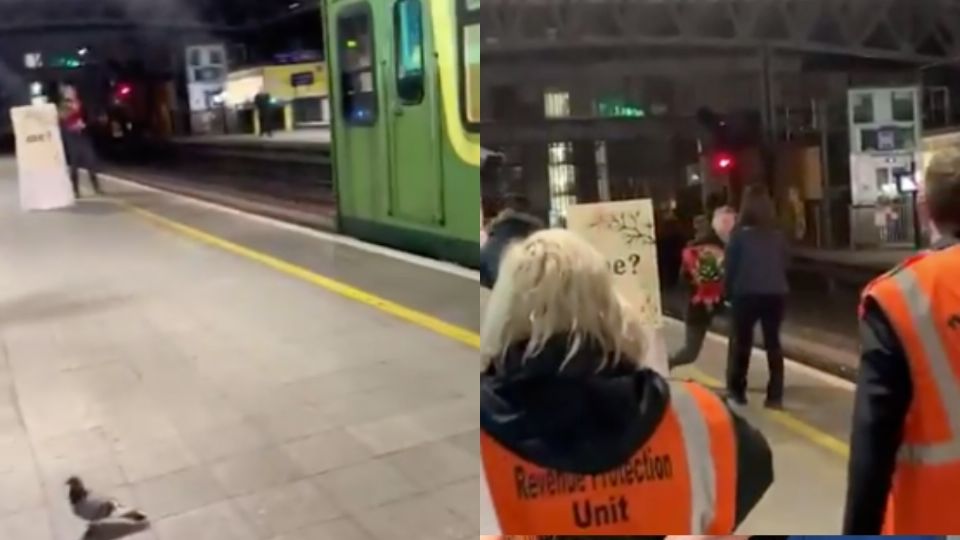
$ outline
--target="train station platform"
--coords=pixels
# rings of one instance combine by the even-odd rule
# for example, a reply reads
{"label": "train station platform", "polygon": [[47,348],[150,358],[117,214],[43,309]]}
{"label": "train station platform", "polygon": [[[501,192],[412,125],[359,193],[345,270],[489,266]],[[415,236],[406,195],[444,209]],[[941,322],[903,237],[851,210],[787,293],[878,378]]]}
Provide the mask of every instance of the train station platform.
{"label": "train station platform", "polygon": [[243,147],[261,147],[265,148],[278,147],[325,148],[329,147],[331,143],[331,131],[328,126],[290,131],[279,131],[268,137],[263,137],[253,134],[233,134],[199,135],[174,138],[174,142],[178,144],[209,145],[231,145]]}
{"label": "train station platform", "polygon": [[[762,351],[755,350],[752,358],[748,393],[749,405],[738,408],[750,422],[764,433],[771,444],[773,452],[775,481],[771,488],[740,528],[740,533],[754,535],[827,535],[840,533],[846,489],[848,449],[853,406],[853,383],[793,361],[788,361],[785,378],[785,411],[771,411],[762,407],[767,380],[766,357]],[[709,337],[700,360],[694,366],[677,369],[672,376],[696,380],[717,389],[723,389],[727,354],[727,340],[715,334]],[[668,323],[665,331],[670,348],[679,347],[682,339],[682,327],[677,323]]]}
{"label": "train station platform", "polygon": [[0,538],[22,540],[79,540],[84,525],[68,511],[64,481],[69,475],[81,475],[95,490],[139,507],[152,517],[153,528],[130,538],[141,540],[281,540],[467,539],[477,537],[482,526],[476,505],[480,491],[477,409],[478,285],[473,273],[116,181],[106,181],[107,197],[84,200],[71,210],[23,214],[18,207],[14,165],[10,159],[0,159],[0,426]]}
{"label": "train station platform", "polygon": [[820,249],[796,247],[793,251],[793,255],[797,259],[867,270],[871,272],[883,273],[894,267],[917,251],[913,249],[843,249]]}

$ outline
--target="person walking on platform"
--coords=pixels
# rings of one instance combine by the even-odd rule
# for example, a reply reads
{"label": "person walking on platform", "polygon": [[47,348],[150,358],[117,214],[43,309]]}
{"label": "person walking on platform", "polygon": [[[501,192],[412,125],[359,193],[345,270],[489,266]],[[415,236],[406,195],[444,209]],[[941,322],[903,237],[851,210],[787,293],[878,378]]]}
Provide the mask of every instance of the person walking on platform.
{"label": "person walking on platform", "polygon": [[761,325],[768,360],[769,374],[765,405],[770,408],[782,408],[784,388],[784,362],[780,332],[785,310],[785,302],[789,289],[787,276],[788,248],[786,239],[776,226],[774,204],[764,185],[750,186],[744,197],[739,224],[732,234],[725,256],[725,289],[730,298],[732,309],[732,328],[727,373],[728,398],[739,404],[746,404],[747,376],[753,345],[754,329],[758,321]]}
{"label": "person walking on platform", "polygon": [[603,256],[573,232],[549,228],[507,248],[481,324],[481,449],[486,481],[502,534],[620,535],[677,533],[730,534],[758,502],[773,481],[771,450],[765,438],[708,388],[694,382],[671,382],[649,367],[641,322],[617,292]]}
{"label": "person walking on platform", "polygon": [[273,137],[273,127],[271,111],[272,109],[272,100],[270,94],[262,90],[254,96],[254,103],[259,125],[260,133],[258,134],[262,137]]}
{"label": "person walking on platform", "polygon": [[98,176],[98,166],[96,153],[88,132],[84,108],[74,87],[66,87],[64,91],[64,97],[60,112],[65,149],[70,169],[70,175],[75,197],[80,199],[79,172],[80,167],[86,168],[93,188],[98,195],[102,193]]}
{"label": "person walking on platform", "polygon": [[480,268],[481,286],[491,288],[496,279],[498,268],[503,253],[507,246],[514,242],[525,238],[534,232],[543,228],[544,224],[541,220],[529,213],[529,204],[524,196],[517,194],[509,194],[505,197],[504,208],[496,218],[490,224],[481,249],[481,261]]}
{"label": "person walking on platform", "polygon": [[714,316],[722,306],[723,296],[723,272],[724,242],[705,216],[698,216],[694,222],[696,237],[683,251],[680,281],[690,289],[685,316],[685,344],[669,359],[670,369],[693,363],[697,360],[707,333]]}
{"label": "person walking on platform", "polygon": [[929,226],[933,248],[909,259],[865,288],[861,306],[861,356],[855,398],[844,525],[845,534],[947,534],[960,532],[960,517],[956,495],[960,490],[960,153],[950,152],[935,156],[926,173],[918,209]]}

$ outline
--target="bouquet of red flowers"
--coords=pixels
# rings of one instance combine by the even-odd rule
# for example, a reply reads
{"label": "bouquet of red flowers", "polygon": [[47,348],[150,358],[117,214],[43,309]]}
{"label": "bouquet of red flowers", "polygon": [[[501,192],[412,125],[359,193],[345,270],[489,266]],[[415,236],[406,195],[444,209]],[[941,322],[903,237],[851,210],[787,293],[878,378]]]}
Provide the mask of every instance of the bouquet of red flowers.
{"label": "bouquet of red flowers", "polygon": [[710,309],[721,303],[724,292],[723,257],[724,251],[716,246],[704,245],[688,247],[684,250],[683,257],[684,269],[691,279],[695,290],[691,299],[692,304],[701,304]]}

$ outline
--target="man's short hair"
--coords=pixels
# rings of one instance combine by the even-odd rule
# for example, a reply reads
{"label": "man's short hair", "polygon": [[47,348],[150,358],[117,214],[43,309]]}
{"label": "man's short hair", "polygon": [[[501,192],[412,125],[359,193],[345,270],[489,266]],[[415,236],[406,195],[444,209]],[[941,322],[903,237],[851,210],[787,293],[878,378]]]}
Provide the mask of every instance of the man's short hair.
{"label": "man's short hair", "polygon": [[931,221],[944,233],[953,234],[960,233],[960,151],[950,150],[936,154],[926,171],[925,179],[924,194]]}
{"label": "man's short hair", "polygon": [[517,192],[508,192],[503,198],[503,204],[504,208],[518,212],[525,212],[529,211],[530,205],[529,199],[524,194]]}

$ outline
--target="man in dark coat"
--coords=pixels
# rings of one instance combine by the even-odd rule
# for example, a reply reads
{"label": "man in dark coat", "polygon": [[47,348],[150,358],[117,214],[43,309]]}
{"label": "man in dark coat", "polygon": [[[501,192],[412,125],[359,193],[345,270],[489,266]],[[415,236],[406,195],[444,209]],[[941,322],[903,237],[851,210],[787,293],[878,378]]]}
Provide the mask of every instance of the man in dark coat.
{"label": "man in dark coat", "polygon": [[260,136],[272,137],[273,133],[272,120],[270,113],[272,103],[271,97],[266,91],[261,91],[254,97],[254,103],[260,126]]}
{"label": "man in dark coat", "polygon": [[499,265],[504,251],[510,244],[523,239],[543,228],[544,224],[541,220],[529,213],[527,200],[521,195],[514,194],[506,196],[504,210],[492,221],[488,228],[488,238],[481,248],[481,262],[480,266],[481,286],[490,289],[496,281]]}
{"label": "man in dark coat", "polygon": [[694,363],[698,358],[711,323],[718,310],[722,307],[723,295],[723,268],[724,242],[711,225],[706,216],[698,216],[695,220],[696,236],[684,250],[679,280],[689,289],[689,294],[685,316],[685,342],[682,348],[671,356],[669,363],[671,368]]}

